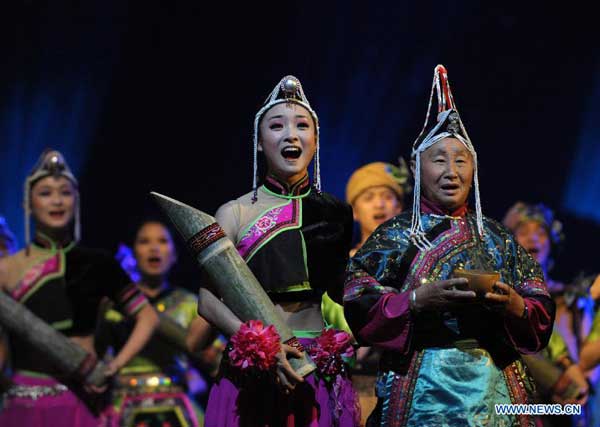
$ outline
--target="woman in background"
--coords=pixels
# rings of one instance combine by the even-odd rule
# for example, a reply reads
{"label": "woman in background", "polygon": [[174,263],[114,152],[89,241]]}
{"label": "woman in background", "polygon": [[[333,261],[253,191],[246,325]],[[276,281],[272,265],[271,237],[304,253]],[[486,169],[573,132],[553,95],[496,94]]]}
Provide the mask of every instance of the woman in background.
{"label": "woman in background", "polygon": [[[211,329],[207,322],[197,314],[197,296],[183,288],[172,286],[168,277],[177,257],[171,234],[163,223],[155,221],[146,221],[138,228],[133,247],[135,262],[136,284],[159,314],[162,322],[166,317],[180,327],[185,338],[179,345],[160,332],[156,333],[137,356],[119,370],[114,393],[113,406],[110,412],[111,426],[150,425],[162,425],[166,422],[173,426],[180,425],[179,415],[184,417],[188,426],[198,427],[203,425],[203,413],[188,395],[199,390],[198,386],[206,391],[207,383],[192,366],[188,355],[196,353],[211,335]],[[111,308],[105,315],[103,332],[107,332],[110,342],[118,349],[123,345],[132,325],[130,321]]]}
{"label": "woman in background", "polygon": [[[95,358],[94,339],[98,310],[101,299],[108,296],[124,314],[134,319],[135,327],[121,350],[108,365],[106,375],[112,376],[146,344],[158,322],[157,314],[109,254],[99,250],[85,248],[79,245],[79,192],[78,183],[61,154],[56,151],[45,151],[26,180],[24,201],[27,248],[0,260],[0,288],[43,320],[87,351],[92,362]],[[99,420],[87,397],[101,392],[105,389],[82,384],[83,381],[65,377],[46,357],[17,336],[10,336],[13,370],[12,385],[5,396],[5,406],[0,415],[0,423],[3,427],[22,426],[34,427],[75,426],[90,427],[98,425]],[[33,240],[29,242],[29,225],[31,215],[35,226]]]}
{"label": "woman in background", "polygon": [[[570,387],[576,387],[579,391],[579,397],[576,403],[585,403],[589,389],[585,374],[578,363],[581,346],[590,331],[593,303],[589,297],[575,295],[568,285],[554,280],[548,275],[554,264],[553,256],[563,239],[562,224],[556,220],[552,211],[543,204],[528,204],[518,201],[508,210],[503,221],[504,225],[513,232],[517,241],[540,265],[549,291],[556,304],[556,315],[552,334],[548,346],[539,355],[563,371],[561,378],[555,384],[553,390],[546,391],[547,396],[541,396],[549,402],[567,403],[564,396]],[[553,426],[586,426],[585,418],[577,416],[548,416],[543,418],[544,425]],[[527,364],[536,362],[526,359]],[[544,394],[541,386],[539,391]],[[534,380],[538,380],[534,374]]]}

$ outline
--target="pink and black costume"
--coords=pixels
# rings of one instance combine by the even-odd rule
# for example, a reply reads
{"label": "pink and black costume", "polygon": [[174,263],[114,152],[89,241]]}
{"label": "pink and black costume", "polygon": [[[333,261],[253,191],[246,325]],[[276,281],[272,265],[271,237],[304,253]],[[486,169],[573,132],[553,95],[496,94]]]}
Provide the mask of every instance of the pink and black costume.
{"label": "pink and black costume", "polygon": [[[24,270],[11,272],[13,277],[20,277],[19,282],[10,286],[10,295],[51,326],[65,335],[81,337],[93,335],[95,331],[100,303],[104,297],[110,298],[126,315],[134,315],[148,302],[130,280],[110,254],[98,250],[81,247],[74,242],[59,244],[39,233],[27,249],[13,255],[14,262],[10,264],[11,268],[26,266]],[[65,378],[46,357],[17,336],[10,336],[10,344],[13,370],[12,385],[5,394],[4,407],[0,413],[0,423],[3,427],[18,426],[54,426],[63,425],[89,427],[98,425],[99,402],[86,394],[81,386],[81,378]],[[65,176],[76,185],[76,181],[59,152],[49,152],[44,154],[30,177],[29,185],[46,176],[54,175]],[[96,360],[91,354],[86,365],[81,367],[82,375]]]}
{"label": "pink and black costume", "polygon": [[[345,268],[351,243],[352,223],[351,207],[327,193],[321,192],[317,165],[315,165],[315,185],[311,186],[308,174],[291,186],[271,175],[266,177],[264,185],[245,195],[224,205],[216,214],[217,220],[274,302],[304,302],[319,306],[324,291],[334,298],[341,300]],[[219,379],[211,390],[205,421],[207,427],[268,426],[341,426],[348,427],[357,425],[358,411],[355,394],[343,359],[353,352],[348,334],[330,330],[322,334],[322,330],[293,330],[300,344],[318,364],[317,372],[310,375],[289,394],[285,394],[275,383],[272,372],[248,375],[231,363],[229,355],[225,355]],[[289,102],[304,106],[311,114],[318,129],[316,115],[308,103],[297,79],[289,76],[281,81],[258,114],[255,123],[255,150],[257,139],[256,133],[261,116],[276,103]]]}

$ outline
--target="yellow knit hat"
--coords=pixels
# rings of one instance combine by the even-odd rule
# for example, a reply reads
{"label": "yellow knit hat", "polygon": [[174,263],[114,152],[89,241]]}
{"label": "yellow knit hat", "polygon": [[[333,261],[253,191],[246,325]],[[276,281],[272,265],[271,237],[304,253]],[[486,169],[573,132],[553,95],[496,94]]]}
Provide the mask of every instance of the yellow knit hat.
{"label": "yellow knit hat", "polygon": [[386,186],[396,193],[397,197],[402,200],[405,194],[410,192],[411,188],[408,181],[409,175],[405,162],[401,159],[399,167],[389,163],[379,162],[371,163],[361,167],[354,172],[347,183],[346,192],[346,200],[351,205],[359,195],[368,188],[378,186]]}

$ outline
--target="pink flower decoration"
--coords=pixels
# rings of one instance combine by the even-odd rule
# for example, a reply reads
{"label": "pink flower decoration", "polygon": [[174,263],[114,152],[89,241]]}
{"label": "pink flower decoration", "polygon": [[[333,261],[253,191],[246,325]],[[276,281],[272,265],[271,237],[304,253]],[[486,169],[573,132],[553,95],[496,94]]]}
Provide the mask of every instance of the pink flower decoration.
{"label": "pink flower decoration", "polygon": [[350,335],[343,331],[338,331],[334,329],[325,329],[320,336],[315,339],[315,344],[306,349],[322,375],[338,375],[344,368],[344,359],[350,358],[354,356],[354,349],[351,343],[352,339]]}
{"label": "pink flower decoration", "polygon": [[261,218],[257,221],[256,226],[259,230],[263,231],[267,231],[268,229],[272,228],[276,221],[272,218],[266,216]]}
{"label": "pink flower decoration", "polygon": [[231,343],[234,349],[228,354],[232,365],[243,370],[254,368],[263,371],[269,370],[275,366],[276,362],[276,356],[280,350],[280,337],[273,325],[265,327],[261,321],[257,320],[251,320],[241,325],[237,333],[231,337]]}

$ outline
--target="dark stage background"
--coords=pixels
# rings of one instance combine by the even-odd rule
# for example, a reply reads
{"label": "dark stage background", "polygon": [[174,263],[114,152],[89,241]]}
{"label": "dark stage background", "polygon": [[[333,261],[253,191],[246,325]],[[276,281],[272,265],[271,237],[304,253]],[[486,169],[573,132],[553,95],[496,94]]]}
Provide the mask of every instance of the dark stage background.
{"label": "dark stage background", "polygon": [[[567,238],[554,275],[567,281],[580,271],[600,271],[597,248],[600,243],[600,55],[595,17],[591,10],[527,6],[526,2],[505,8],[483,2],[262,2],[124,1],[46,2],[29,0],[2,6],[0,36],[3,61],[0,71],[0,209],[22,241],[22,180],[44,147],[62,149],[78,175],[82,190],[84,244],[115,250],[119,241],[131,242],[132,231],[143,217],[159,215],[147,194],[154,189],[211,213],[222,203],[251,189],[251,134],[254,114],[277,81],[286,73],[298,76],[321,119],[323,188],[343,198],[346,181],[356,167],[375,160],[395,161],[400,154],[406,158],[424,120],[434,65],[446,64],[456,100],[480,159],[483,213],[498,220],[516,200],[548,203],[564,222]],[[194,266],[184,255],[176,279],[193,289]]]}

